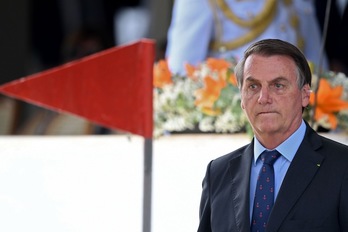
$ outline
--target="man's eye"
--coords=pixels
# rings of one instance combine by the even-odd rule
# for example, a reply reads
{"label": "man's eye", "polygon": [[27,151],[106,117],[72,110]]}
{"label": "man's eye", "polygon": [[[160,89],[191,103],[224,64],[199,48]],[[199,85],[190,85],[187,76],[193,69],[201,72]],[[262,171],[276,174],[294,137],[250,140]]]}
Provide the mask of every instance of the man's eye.
{"label": "man's eye", "polygon": [[275,83],[274,85],[277,89],[281,89],[284,88],[284,85],[279,83]]}
{"label": "man's eye", "polygon": [[250,84],[249,87],[251,89],[256,89],[257,88],[257,84]]}

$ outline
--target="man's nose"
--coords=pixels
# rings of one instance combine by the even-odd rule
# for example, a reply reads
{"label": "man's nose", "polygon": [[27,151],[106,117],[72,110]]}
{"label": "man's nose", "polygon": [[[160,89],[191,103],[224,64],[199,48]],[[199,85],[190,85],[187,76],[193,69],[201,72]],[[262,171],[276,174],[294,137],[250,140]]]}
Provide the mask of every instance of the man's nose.
{"label": "man's nose", "polygon": [[269,102],[270,100],[270,96],[269,89],[266,87],[262,87],[259,93],[258,103],[261,104],[265,104]]}

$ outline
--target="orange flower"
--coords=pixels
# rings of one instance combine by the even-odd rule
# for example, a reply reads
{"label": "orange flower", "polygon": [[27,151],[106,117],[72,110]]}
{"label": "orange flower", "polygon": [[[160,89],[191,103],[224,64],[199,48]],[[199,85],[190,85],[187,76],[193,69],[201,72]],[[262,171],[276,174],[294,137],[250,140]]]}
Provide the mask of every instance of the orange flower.
{"label": "orange flower", "polygon": [[216,116],[221,114],[221,110],[220,109],[216,109],[207,107],[203,107],[202,109],[201,107],[201,110],[204,114],[212,116]]}
{"label": "orange flower", "polygon": [[154,65],[153,72],[153,83],[154,87],[161,88],[166,85],[171,84],[173,83],[171,78],[172,74],[169,69],[169,67],[167,61],[168,60],[160,60]]}
{"label": "orange flower", "polygon": [[196,80],[198,79],[194,74],[197,69],[196,67],[190,64],[186,63],[185,66],[186,73],[188,78],[193,79],[191,80]]}
{"label": "orange flower", "polygon": [[224,59],[210,58],[208,58],[206,62],[208,67],[213,71],[218,71],[220,76],[227,80],[230,83],[235,86],[237,86],[237,81],[235,75],[228,69],[230,68],[232,64]]}
{"label": "orange flower", "polygon": [[207,58],[207,60],[206,62],[209,68],[210,68],[214,71],[225,70],[227,70],[231,65],[232,64],[224,59],[212,58]]}
{"label": "orange flower", "polygon": [[220,112],[215,109],[214,108],[214,104],[219,97],[222,89],[227,86],[226,85],[226,80],[219,75],[217,79],[211,78],[213,77],[208,76],[204,78],[204,87],[201,89],[196,90],[194,94],[196,98],[195,103],[196,106],[201,108],[206,113],[210,115]]}
{"label": "orange flower", "polygon": [[[332,87],[329,82],[325,79],[321,79],[319,84],[319,88],[317,94],[317,101],[314,118],[317,122],[324,117],[327,117],[332,129],[336,129],[338,123],[335,114],[339,112],[340,110],[348,108],[348,102],[341,99],[343,91],[343,87],[341,86]],[[315,98],[315,94],[311,92],[310,99],[310,105],[314,105]]]}

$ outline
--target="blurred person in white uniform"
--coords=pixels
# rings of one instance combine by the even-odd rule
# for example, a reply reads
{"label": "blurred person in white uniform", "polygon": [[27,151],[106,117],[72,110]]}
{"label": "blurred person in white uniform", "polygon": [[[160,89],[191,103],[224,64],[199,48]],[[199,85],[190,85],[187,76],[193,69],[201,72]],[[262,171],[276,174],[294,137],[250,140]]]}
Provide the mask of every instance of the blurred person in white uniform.
{"label": "blurred person in white uniform", "polygon": [[323,56],[322,62],[319,62],[321,50],[321,34],[315,13],[314,2],[310,0],[200,0],[174,0],[171,24],[168,32],[166,54],[169,64],[170,70],[174,73],[181,74],[185,74],[184,64],[188,63],[192,65],[196,65],[209,57],[228,58],[233,57],[238,60],[243,55],[243,51],[254,41],[269,38],[276,38],[290,42],[300,48],[308,59],[317,65],[322,64],[323,70],[328,68],[326,55]]}

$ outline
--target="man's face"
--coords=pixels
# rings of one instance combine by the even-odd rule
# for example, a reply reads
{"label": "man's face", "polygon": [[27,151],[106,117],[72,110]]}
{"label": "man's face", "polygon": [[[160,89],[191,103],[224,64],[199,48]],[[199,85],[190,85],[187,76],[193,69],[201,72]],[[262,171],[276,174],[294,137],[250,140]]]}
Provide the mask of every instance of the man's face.
{"label": "man's face", "polygon": [[248,57],[245,63],[243,85],[241,90],[242,98],[241,105],[249,120],[257,137],[270,136],[280,136],[284,140],[292,134],[300,125],[302,118],[302,107],[308,106],[310,90],[309,92],[309,85],[306,85],[300,90],[297,83],[297,69],[293,60],[286,56],[275,55],[267,57],[254,54]]}

